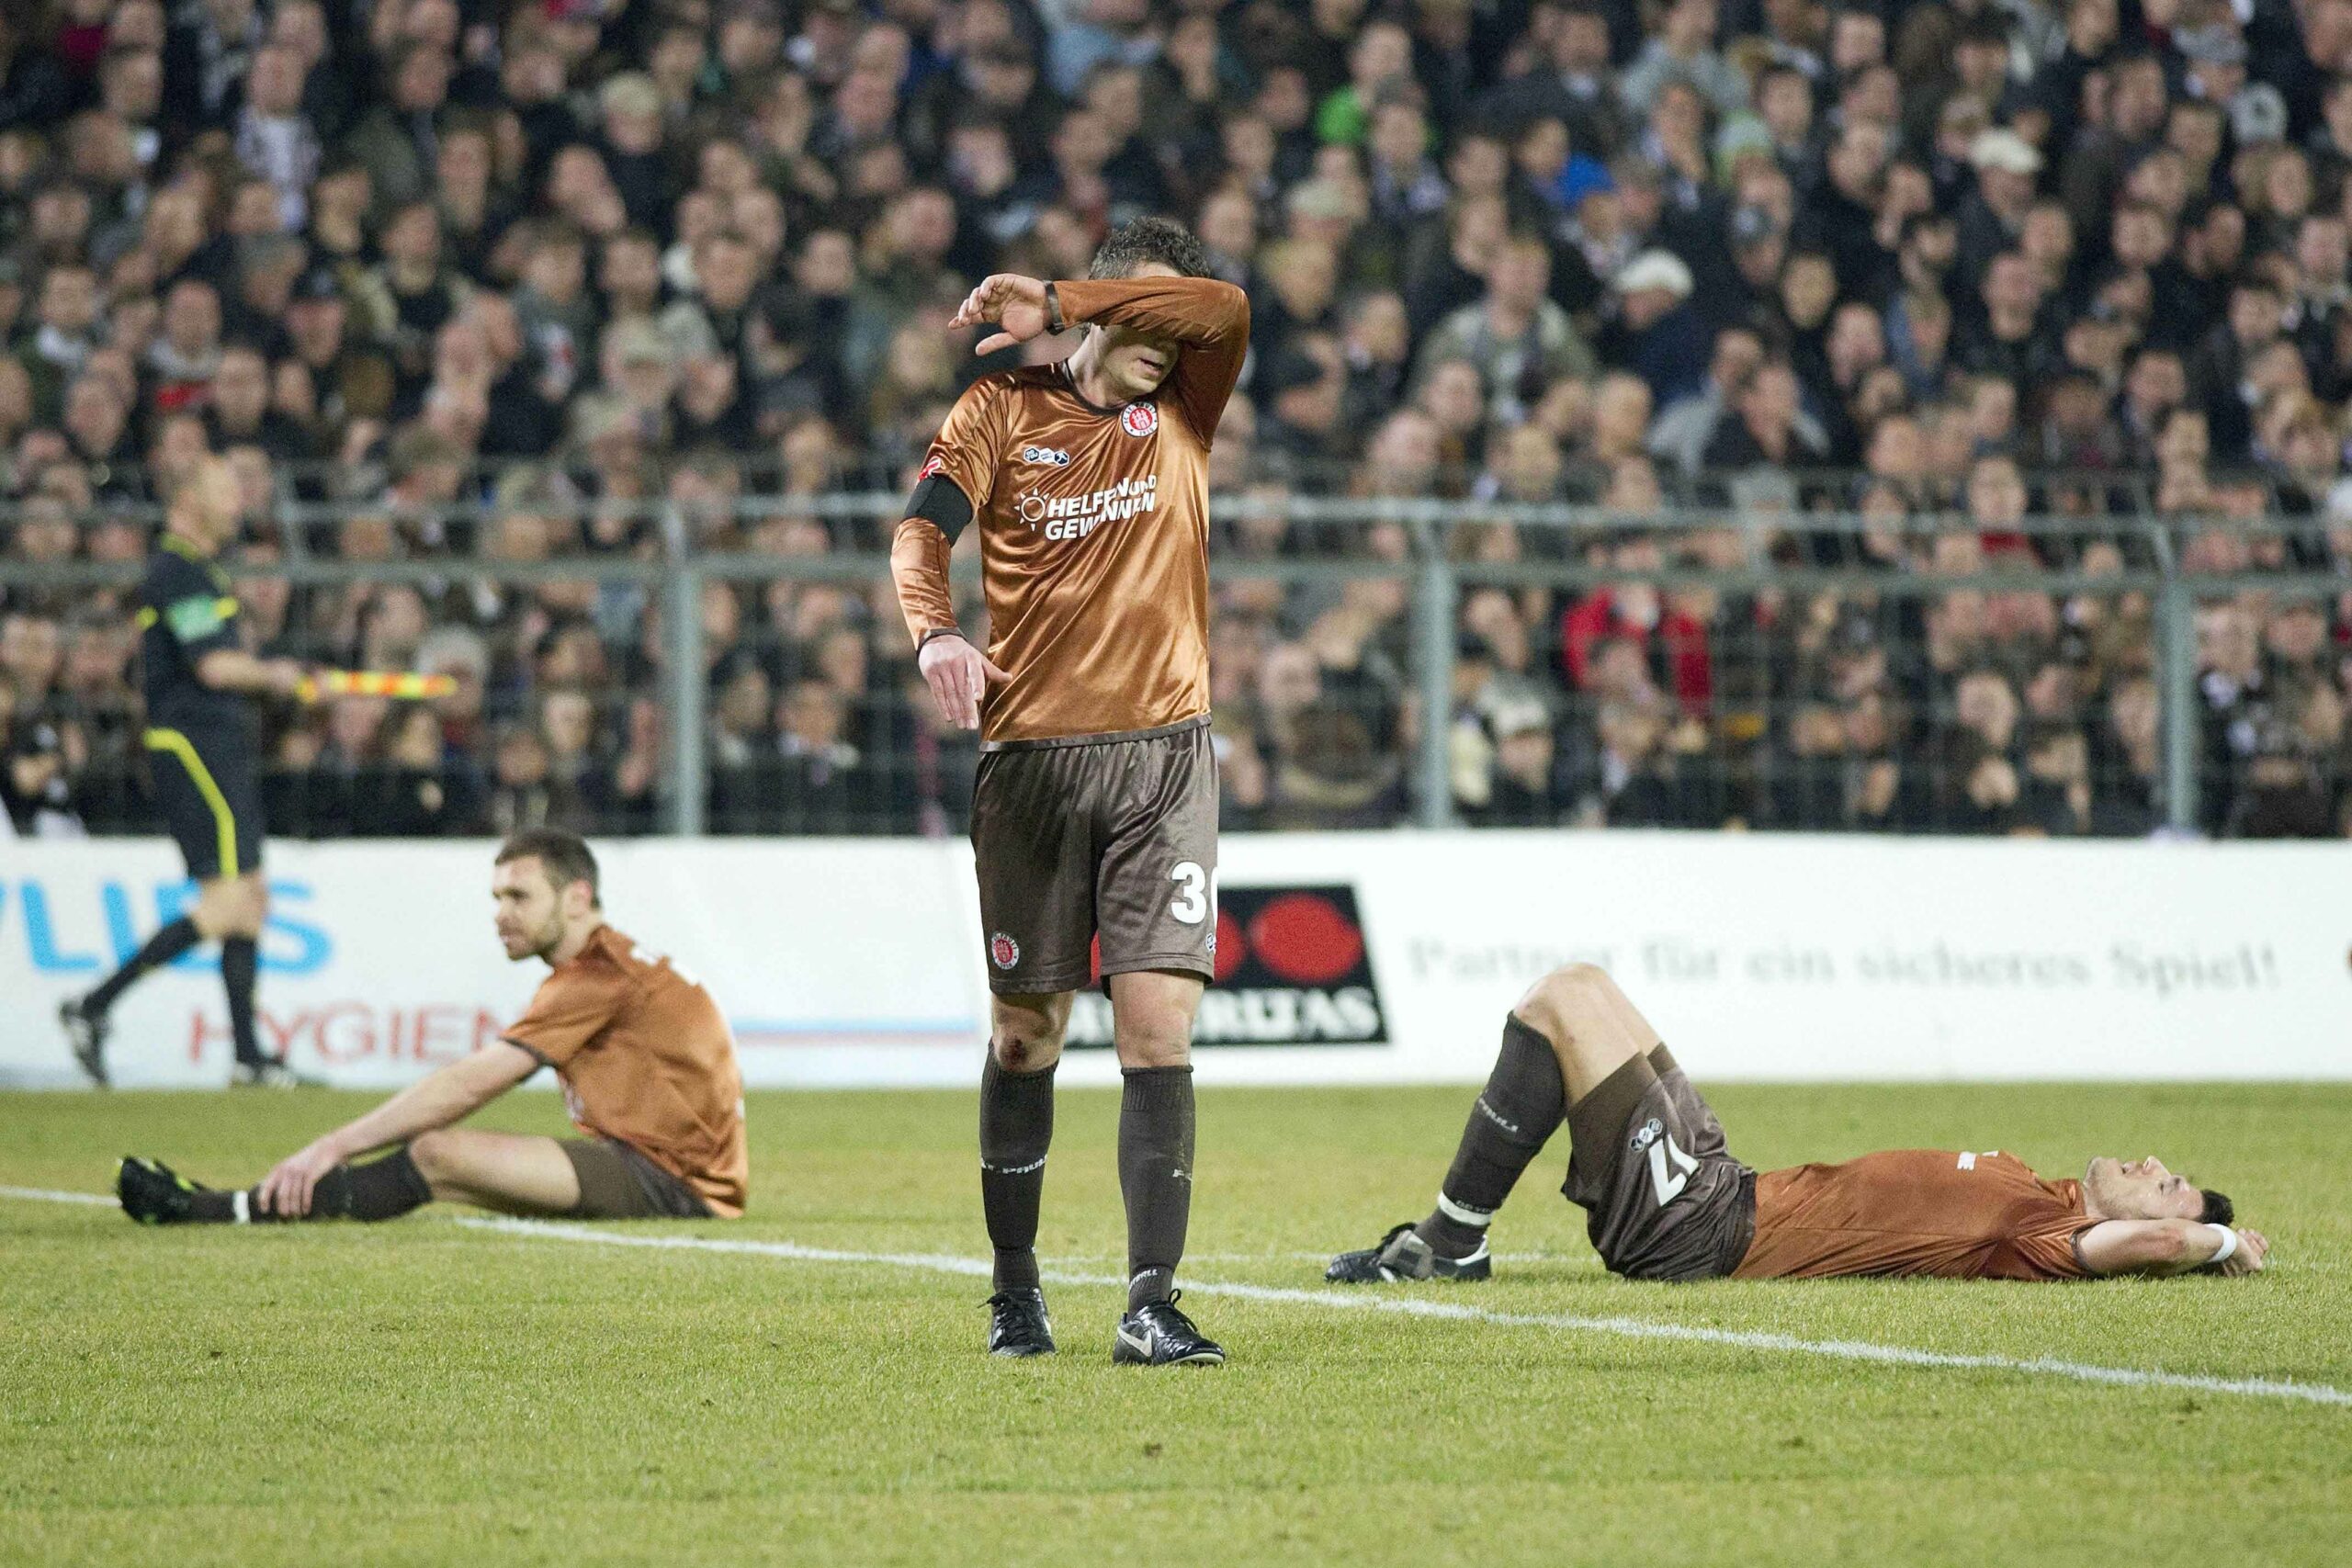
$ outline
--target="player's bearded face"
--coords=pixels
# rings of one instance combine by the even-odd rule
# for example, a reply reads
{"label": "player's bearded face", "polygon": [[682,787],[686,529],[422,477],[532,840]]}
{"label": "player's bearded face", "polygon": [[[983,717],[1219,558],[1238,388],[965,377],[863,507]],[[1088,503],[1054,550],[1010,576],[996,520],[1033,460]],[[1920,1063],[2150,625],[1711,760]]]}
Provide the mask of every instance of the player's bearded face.
{"label": "player's bearded face", "polygon": [[496,925],[500,942],[511,961],[548,953],[560,943],[568,929],[561,900],[546,874],[535,860],[514,862],[499,867],[493,890],[497,908]]}

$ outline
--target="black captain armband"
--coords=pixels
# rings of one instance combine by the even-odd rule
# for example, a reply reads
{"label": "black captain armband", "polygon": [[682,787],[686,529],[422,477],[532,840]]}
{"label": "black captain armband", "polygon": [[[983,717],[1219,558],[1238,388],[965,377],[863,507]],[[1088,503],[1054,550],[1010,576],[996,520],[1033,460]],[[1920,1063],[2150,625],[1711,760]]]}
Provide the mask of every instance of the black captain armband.
{"label": "black captain armband", "polygon": [[973,504],[955,480],[943,472],[931,472],[921,479],[912,491],[905,515],[928,520],[940,529],[951,546],[972,519]]}

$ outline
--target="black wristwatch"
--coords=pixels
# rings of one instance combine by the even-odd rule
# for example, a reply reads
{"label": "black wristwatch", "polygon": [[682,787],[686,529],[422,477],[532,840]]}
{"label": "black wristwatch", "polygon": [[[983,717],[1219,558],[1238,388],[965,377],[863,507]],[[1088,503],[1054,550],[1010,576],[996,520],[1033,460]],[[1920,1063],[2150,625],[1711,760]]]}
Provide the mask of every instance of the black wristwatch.
{"label": "black wristwatch", "polygon": [[1058,299],[1057,284],[1048,281],[1044,288],[1048,332],[1057,334],[1067,330],[1065,321]]}

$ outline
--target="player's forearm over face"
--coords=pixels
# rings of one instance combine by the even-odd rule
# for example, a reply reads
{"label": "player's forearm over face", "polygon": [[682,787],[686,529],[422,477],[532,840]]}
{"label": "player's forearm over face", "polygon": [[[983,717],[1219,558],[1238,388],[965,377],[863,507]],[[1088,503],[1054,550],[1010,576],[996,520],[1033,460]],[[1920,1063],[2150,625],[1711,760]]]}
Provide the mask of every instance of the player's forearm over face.
{"label": "player's forearm over face", "polygon": [[2084,1232],[2077,1247],[2086,1268],[2097,1275],[2168,1275],[2191,1271],[2215,1263],[2226,1247],[2234,1254],[2242,1244],[2226,1239],[2224,1227],[2189,1220],[2164,1219],[2139,1221],[2106,1221]]}
{"label": "player's forearm over face", "polygon": [[415,1137],[421,1134],[458,1122],[527,1077],[539,1066],[537,1060],[518,1047],[502,1041],[440,1068],[351,1122],[332,1136],[341,1157],[347,1158]]}
{"label": "player's forearm over face", "polygon": [[1237,287],[1214,278],[1148,277],[1136,279],[1057,281],[1054,286],[1065,324],[1071,327],[1091,321],[1127,326],[1187,344],[1207,347],[1246,342],[1250,325],[1249,297]]}
{"label": "player's forearm over face", "polygon": [[910,637],[919,645],[929,631],[956,628],[949,574],[951,544],[939,527],[926,519],[910,517],[900,522],[893,536],[891,568],[894,585]]}

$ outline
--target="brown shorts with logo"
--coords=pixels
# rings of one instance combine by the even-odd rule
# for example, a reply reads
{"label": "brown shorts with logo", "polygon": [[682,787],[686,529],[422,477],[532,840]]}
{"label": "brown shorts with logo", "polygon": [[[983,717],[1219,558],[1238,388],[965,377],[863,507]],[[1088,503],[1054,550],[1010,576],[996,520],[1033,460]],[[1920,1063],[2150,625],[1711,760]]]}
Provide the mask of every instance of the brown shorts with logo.
{"label": "brown shorts with logo", "polygon": [[1721,1124],[1664,1046],[1628,1061],[1568,1111],[1572,1154],[1564,1193],[1588,1211],[1588,1237],[1610,1270],[1634,1280],[1690,1280],[1727,1276],[1746,1255],[1754,1235],[1754,1174],[1728,1155]]}
{"label": "brown shorts with logo", "polygon": [[1218,784],[1206,716],[1178,725],[1128,733],[985,747],[978,764],[972,829],[990,988],[1004,995],[1046,995],[1079,989],[1091,978],[1091,947],[1099,931],[1102,976],[1146,970],[1170,970],[1215,977],[1215,891]]}
{"label": "brown shorts with logo", "polygon": [[627,1144],[605,1138],[565,1138],[558,1140],[573,1167],[582,1195],[572,1213],[579,1218],[605,1219],[670,1218],[678,1219],[715,1217],[705,1201],[685,1182]]}

